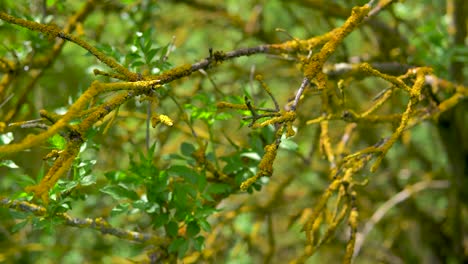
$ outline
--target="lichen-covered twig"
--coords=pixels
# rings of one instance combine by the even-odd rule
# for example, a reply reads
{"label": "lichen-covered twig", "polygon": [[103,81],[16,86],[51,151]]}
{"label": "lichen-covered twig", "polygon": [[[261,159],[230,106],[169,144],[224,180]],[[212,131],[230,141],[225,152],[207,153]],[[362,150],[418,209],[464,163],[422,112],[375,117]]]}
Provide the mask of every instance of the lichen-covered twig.
{"label": "lichen-covered twig", "polygon": [[0,200],[0,205],[1,207],[13,209],[19,211],[32,213],[36,216],[47,217],[56,217],[63,220],[66,225],[82,228],[88,228],[96,230],[104,234],[108,234],[123,239],[135,242],[156,245],[168,245],[168,239],[155,236],[151,234],[142,233],[113,227],[106,221],[102,218],[86,218],[82,219],[73,217],[66,213],[58,213],[54,215],[48,216],[46,208],[26,201],[11,200],[11,199],[2,197]]}

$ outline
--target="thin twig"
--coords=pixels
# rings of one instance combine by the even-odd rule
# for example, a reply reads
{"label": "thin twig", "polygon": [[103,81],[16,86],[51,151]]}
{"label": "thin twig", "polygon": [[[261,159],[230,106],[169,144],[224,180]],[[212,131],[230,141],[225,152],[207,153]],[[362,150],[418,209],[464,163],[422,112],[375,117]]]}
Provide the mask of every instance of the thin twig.
{"label": "thin twig", "polygon": [[297,92],[295,96],[294,102],[293,103],[290,110],[295,111],[299,101],[305,89],[309,83],[309,81],[307,77],[304,77],[300,87]]}
{"label": "thin twig", "polygon": [[[306,77],[305,76],[301,84],[301,85],[296,94],[295,97],[293,104],[291,107],[291,111],[295,111],[301,97],[305,89],[310,82],[310,80]],[[312,55],[312,50],[310,50],[307,56],[307,61],[309,60]]]}

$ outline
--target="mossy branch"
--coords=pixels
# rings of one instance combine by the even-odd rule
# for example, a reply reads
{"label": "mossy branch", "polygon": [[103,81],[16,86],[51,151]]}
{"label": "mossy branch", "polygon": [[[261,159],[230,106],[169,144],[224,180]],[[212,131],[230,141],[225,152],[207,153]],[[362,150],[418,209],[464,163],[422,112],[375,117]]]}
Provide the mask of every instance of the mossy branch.
{"label": "mossy branch", "polygon": [[139,75],[130,71],[118,63],[112,58],[106,55],[85,41],[68,33],[53,25],[47,25],[27,20],[14,17],[3,12],[0,12],[0,18],[6,22],[30,29],[32,31],[40,32],[46,35],[51,38],[55,38],[57,37],[74,43],[80,46],[91,53],[99,60],[104,63],[117,72],[127,77],[131,81],[135,81],[139,79]]}
{"label": "mossy branch", "polygon": [[0,207],[9,208],[17,211],[28,212],[41,217],[57,217],[63,220],[66,225],[81,228],[89,228],[100,232],[103,234],[108,234],[118,238],[140,243],[155,245],[168,245],[168,239],[163,238],[149,234],[126,230],[124,229],[113,227],[106,221],[102,218],[86,218],[82,219],[73,217],[66,213],[61,213],[51,216],[47,216],[47,211],[44,207],[24,201],[12,200],[8,198],[0,198]]}

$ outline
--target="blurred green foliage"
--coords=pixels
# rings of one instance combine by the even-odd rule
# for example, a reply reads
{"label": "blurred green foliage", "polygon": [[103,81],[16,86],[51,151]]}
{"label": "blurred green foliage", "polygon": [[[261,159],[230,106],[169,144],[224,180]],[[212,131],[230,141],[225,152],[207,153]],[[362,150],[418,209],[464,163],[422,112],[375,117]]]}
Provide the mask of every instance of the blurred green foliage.
{"label": "blurred green foliage", "polygon": [[[68,171],[49,191],[50,202],[46,204],[36,199],[24,187],[39,184],[72,137],[73,126],[80,123],[79,117],[39,146],[0,158],[0,198],[33,203],[45,208],[44,214],[13,208],[0,207],[0,262],[13,263],[177,263],[283,263],[296,259],[303,254],[308,243],[301,229],[332,180],[329,175],[335,166],[327,159],[322,138],[323,128],[318,124],[306,125],[307,121],[326,115],[324,100],[331,104],[333,114],[341,114],[347,109],[363,112],[373,105],[383,91],[393,89],[389,83],[375,77],[328,75],[329,95],[312,85],[305,91],[297,110],[298,117],[292,127],[297,135],[277,137],[278,124],[252,129],[253,109],[219,109],[216,104],[221,101],[270,110],[278,103],[281,109],[288,109],[303,79],[302,64],[307,56],[298,51],[288,54],[262,54],[230,60],[163,85],[158,89],[130,100],[96,123],[84,136],[85,140]],[[191,0],[165,1],[138,0],[72,1],[45,0],[41,1],[5,0],[0,3],[0,11],[21,18],[63,28],[86,2],[94,2],[89,12],[73,33],[139,76],[155,76],[184,64],[192,64],[209,57],[213,51],[229,51],[247,47],[309,38],[326,33],[342,25],[353,8],[368,1],[321,1],[305,0],[283,1],[213,1]],[[13,81],[0,89],[1,145],[17,142],[31,134],[42,132],[47,126],[6,126],[13,123],[41,118],[39,109],[61,116],[96,80],[107,83],[115,81],[108,67],[78,45],[68,42],[49,65],[44,64],[58,40],[0,20],[2,64],[13,63]],[[435,77],[450,80],[449,64],[453,61],[467,62],[468,47],[454,46],[448,29],[451,18],[441,1],[394,2],[352,33],[328,60],[326,67],[346,63],[397,63],[388,74],[396,76],[404,74],[408,65],[433,67]],[[437,132],[436,104],[453,95],[455,89],[436,89],[427,84],[418,107],[429,114],[414,120],[387,154],[379,170],[371,175],[368,165],[354,175],[354,192],[345,195],[359,211],[358,235],[371,221],[374,213],[397,194],[421,182],[447,182],[448,160]],[[367,235],[354,263],[426,263],[430,260],[455,263],[448,223],[448,187],[442,184],[415,192],[389,210]],[[398,122],[356,122],[353,128],[344,116],[329,121],[328,137],[334,147],[344,142],[337,160],[388,139],[398,126]],[[340,221],[332,234],[306,263],[335,263],[343,260],[351,231],[345,221]],[[242,183],[258,174],[266,146],[280,140],[272,177],[262,177],[243,193],[238,190]],[[410,99],[406,93],[396,89],[387,103],[376,112],[380,115],[403,114]],[[107,225],[160,238],[162,243],[133,243],[106,229]],[[339,194],[333,193],[323,217],[324,224],[332,218],[332,203],[340,204]],[[95,219],[92,225],[73,225],[64,218],[64,213],[80,219]],[[89,104],[90,108],[104,103],[118,91],[95,96]],[[173,126],[160,123],[151,127],[150,120],[154,115],[165,115],[173,121]],[[273,100],[255,78],[259,74],[273,94]],[[3,66],[0,75],[5,81],[10,66]],[[323,226],[315,230],[318,238],[328,230]],[[466,207],[462,207],[461,214],[466,217]],[[98,218],[107,221],[100,227]]]}

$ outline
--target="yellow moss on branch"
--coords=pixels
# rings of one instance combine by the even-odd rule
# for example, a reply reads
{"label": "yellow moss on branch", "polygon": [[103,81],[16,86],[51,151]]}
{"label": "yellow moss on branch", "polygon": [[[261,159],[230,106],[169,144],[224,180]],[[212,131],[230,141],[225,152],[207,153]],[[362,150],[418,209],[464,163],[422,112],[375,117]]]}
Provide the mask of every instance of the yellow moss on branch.
{"label": "yellow moss on branch", "polygon": [[159,80],[160,83],[163,84],[167,83],[173,80],[188,76],[193,72],[192,65],[190,64],[184,64],[182,65],[174,68],[164,72],[158,75],[154,75],[146,77],[145,79],[150,80]]}
{"label": "yellow moss on branch", "polygon": [[363,63],[359,65],[359,70],[364,73],[370,75],[378,77],[383,79],[391,83],[397,87],[405,91],[410,92],[411,88],[405,84],[401,78],[402,77],[397,77],[389,75],[382,73],[375,69],[371,67],[371,65],[367,63]]}
{"label": "yellow moss on branch", "polygon": [[329,186],[322,195],[319,200],[316,204],[309,219],[305,224],[303,228],[304,232],[305,230],[307,240],[309,244],[312,244],[314,240],[313,237],[314,224],[315,224],[319,216],[323,211],[324,210],[329,199],[334,192],[338,189],[341,184],[341,180],[337,179],[336,178]]}
{"label": "yellow moss on branch", "polygon": [[240,185],[240,190],[245,191],[262,176],[271,176],[273,173],[273,163],[276,157],[277,152],[278,148],[278,144],[275,142],[264,147],[265,153],[260,162],[258,166],[259,171],[258,171],[256,175],[246,180]]}
{"label": "yellow moss on branch", "polygon": [[258,166],[260,173],[263,176],[272,175],[273,171],[273,163],[276,157],[278,147],[277,143],[274,143],[267,145],[264,147],[265,153]]}
{"label": "yellow moss on branch", "polygon": [[48,138],[54,135],[61,129],[67,126],[70,121],[74,118],[78,116],[81,110],[85,108],[88,103],[98,94],[98,90],[95,86],[91,85],[91,87],[82,94],[70,107],[67,113],[54,124],[46,131],[42,133],[35,135],[30,135],[25,138],[21,142],[7,145],[0,146],[0,154],[4,154],[17,152],[31,147],[45,141]]}
{"label": "yellow moss on branch", "polygon": [[55,161],[53,165],[44,177],[39,184],[33,186],[29,186],[24,189],[28,192],[33,192],[35,196],[39,197],[47,205],[49,198],[48,191],[53,187],[63,174],[67,172],[71,167],[76,156],[79,152],[80,147],[84,140],[78,137],[70,140],[67,144],[65,150],[62,151],[59,156]]}
{"label": "yellow moss on branch", "polygon": [[330,165],[330,168],[333,169],[336,167],[335,158],[331,144],[328,129],[328,121],[324,121],[320,122],[321,131],[320,138],[320,144],[327,159]]}
{"label": "yellow moss on branch", "polygon": [[464,95],[460,93],[456,93],[449,98],[445,100],[438,105],[438,110],[439,112],[435,117],[436,120],[440,114],[446,111],[455,106],[461,101],[465,99],[466,99],[467,95]]}
{"label": "yellow moss on branch", "polygon": [[331,38],[327,41],[320,51],[320,52],[312,56],[309,61],[305,64],[304,69],[304,75],[310,80],[314,79],[318,73],[322,71],[323,66],[325,62],[335,51],[338,46],[348,34],[352,32],[363,20],[370,10],[369,6],[366,5],[361,7],[353,7],[351,16],[346,20],[343,26],[334,31],[334,33]]}
{"label": "yellow moss on branch", "polygon": [[357,230],[358,218],[359,214],[357,210],[357,208],[352,208],[348,221],[348,222],[350,229],[350,237],[347,244],[346,248],[346,252],[345,254],[343,263],[348,264],[350,264],[353,256],[356,239]]}
{"label": "yellow moss on branch", "polygon": [[280,113],[281,115],[277,117],[274,117],[265,121],[260,123],[256,123],[252,125],[252,128],[259,128],[274,124],[278,124],[286,122],[292,122],[295,120],[296,116],[296,112],[294,111],[285,111],[287,112],[282,112]]}
{"label": "yellow moss on branch", "polygon": [[248,109],[247,105],[243,104],[235,104],[228,102],[218,102],[216,105],[217,108],[220,109],[227,109],[225,108],[231,109],[248,110]]}
{"label": "yellow moss on branch", "polygon": [[280,52],[292,53],[298,51],[307,51],[311,50],[316,47],[322,45],[331,39],[336,33],[337,29],[335,29],[322,35],[310,38],[306,40],[293,40],[285,42],[278,44],[272,44],[268,46],[272,50],[276,50]]}
{"label": "yellow moss on branch", "polygon": [[401,117],[400,123],[397,129],[385,143],[380,148],[380,154],[374,163],[371,168],[371,172],[375,172],[388,151],[393,145],[397,140],[406,128],[411,117],[415,105],[419,102],[422,88],[425,82],[425,76],[431,72],[431,68],[422,67],[414,70],[416,77],[416,79],[413,85],[409,90],[410,98],[405,111]]}
{"label": "yellow moss on branch", "polygon": [[93,85],[98,89],[98,93],[102,93],[106,92],[124,90],[147,90],[160,88],[162,86],[158,83],[161,81],[157,80],[150,80],[148,81],[123,82],[105,83],[104,83],[96,81],[91,85]]}

